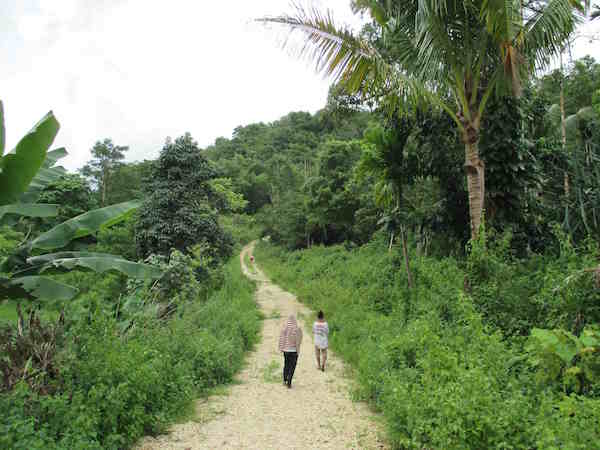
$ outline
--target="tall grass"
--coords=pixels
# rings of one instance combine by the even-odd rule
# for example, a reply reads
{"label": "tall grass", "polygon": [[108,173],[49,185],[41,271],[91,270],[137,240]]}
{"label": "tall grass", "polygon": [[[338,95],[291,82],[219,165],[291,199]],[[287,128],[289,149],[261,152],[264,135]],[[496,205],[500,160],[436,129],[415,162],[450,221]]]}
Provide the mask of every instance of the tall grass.
{"label": "tall grass", "polygon": [[464,293],[465,272],[454,258],[432,259],[412,254],[412,267],[416,288],[409,291],[400,252],[387,253],[384,240],[376,240],[361,248],[348,250],[342,246],[326,248],[320,247],[290,253],[261,241],[256,251],[257,260],[273,280],[298,295],[299,300],[313,308],[324,310],[330,325],[332,348],[356,369],[360,387],[357,396],[369,402],[386,417],[390,439],[397,448],[442,448],[446,449],[489,448],[597,448],[600,441],[600,402],[593,398],[570,396],[536,384],[532,372],[515,362],[522,359],[517,349],[510,347],[499,332],[491,329],[485,324],[471,297]]}

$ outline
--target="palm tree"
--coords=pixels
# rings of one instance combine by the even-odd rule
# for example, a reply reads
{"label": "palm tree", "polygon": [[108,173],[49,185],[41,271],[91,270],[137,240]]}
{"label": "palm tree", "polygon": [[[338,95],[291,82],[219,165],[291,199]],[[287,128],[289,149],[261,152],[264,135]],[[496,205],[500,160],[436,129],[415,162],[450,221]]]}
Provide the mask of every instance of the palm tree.
{"label": "palm tree", "polygon": [[[370,38],[357,36],[348,29],[336,26],[330,11],[325,13],[297,6],[294,14],[258,19],[262,22],[281,24],[304,35],[304,44],[297,48],[298,56],[306,56],[317,62],[317,70],[322,71],[340,81],[348,92],[376,98],[392,109],[406,109],[417,104],[432,104],[445,110],[458,126],[465,148],[465,166],[469,196],[471,235],[476,238],[480,227],[485,195],[485,166],[479,155],[479,145],[482,117],[491,94],[509,91],[518,96],[522,82],[529,72],[548,66],[554,56],[559,55],[564,43],[579,22],[588,0],[464,0],[460,1],[438,0],[353,0],[353,6],[357,12],[369,11],[374,20]],[[293,45],[294,40],[286,40],[287,45]]]}

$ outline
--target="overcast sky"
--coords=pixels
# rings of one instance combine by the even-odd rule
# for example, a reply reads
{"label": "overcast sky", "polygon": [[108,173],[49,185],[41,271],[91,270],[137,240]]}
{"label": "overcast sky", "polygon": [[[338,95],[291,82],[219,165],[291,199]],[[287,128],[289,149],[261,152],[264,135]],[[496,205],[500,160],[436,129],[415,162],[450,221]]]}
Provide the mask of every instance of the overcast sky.
{"label": "overcast sky", "polygon": [[[175,0],[2,0],[0,21],[0,98],[4,102],[8,149],[12,148],[23,134],[51,108],[62,125],[54,147],[65,146],[70,154],[62,163],[73,171],[90,158],[89,150],[96,140],[111,137],[116,144],[130,146],[127,161],[156,158],[166,136],[176,137],[189,130],[203,148],[220,136],[230,137],[235,126],[262,121],[272,121],[291,111],[301,110],[314,112],[324,106],[329,82],[313,72],[313,66],[297,60],[281,49],[275,33],[252,22],[253,18],[279,14],[291,10],[286,0],[221,1]],[[342,22],[357,26],[359,18],[352,16],[348,0],[314,0],[314,4],[331,8]],[[582,38],[575,47],[573,57],[591,53],[599,60],[600,43],[590,44]]]}

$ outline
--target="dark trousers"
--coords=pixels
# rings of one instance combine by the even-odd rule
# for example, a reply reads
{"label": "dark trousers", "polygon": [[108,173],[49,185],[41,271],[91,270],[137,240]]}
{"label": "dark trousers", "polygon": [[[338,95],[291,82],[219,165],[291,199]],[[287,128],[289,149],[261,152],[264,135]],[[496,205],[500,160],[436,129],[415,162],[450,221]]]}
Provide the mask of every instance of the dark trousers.
{"label": "dark trousers", "polygon": [[285,383],[290,387],[296,366],[298,357],[298,352],[284,352],[284,359],[283,378]]}

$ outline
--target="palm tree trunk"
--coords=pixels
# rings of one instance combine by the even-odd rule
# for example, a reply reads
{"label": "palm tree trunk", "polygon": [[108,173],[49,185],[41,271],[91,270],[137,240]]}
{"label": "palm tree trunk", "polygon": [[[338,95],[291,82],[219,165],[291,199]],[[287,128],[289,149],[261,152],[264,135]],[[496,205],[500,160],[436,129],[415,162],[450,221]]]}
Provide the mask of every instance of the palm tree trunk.
{"label": "palm tree trunk", "polygon": [[465,138],[465,168],[467,180],[469,199],[469,208],[471,227],[471,239],[477,238],[480,228],[485,196],[485,171],[484,162],[480,159],[478,150],[479,138],[479,131],[477,128]]}

